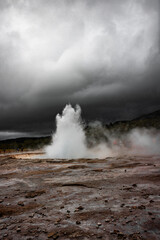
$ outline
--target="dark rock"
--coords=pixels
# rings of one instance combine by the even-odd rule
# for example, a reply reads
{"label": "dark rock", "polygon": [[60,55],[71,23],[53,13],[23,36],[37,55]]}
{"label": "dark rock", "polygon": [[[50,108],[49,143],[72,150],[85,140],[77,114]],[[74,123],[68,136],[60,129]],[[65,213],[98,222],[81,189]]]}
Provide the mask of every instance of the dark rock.
{"label": "dark rock", "polygon": [[127,223],[125,224],[127,224],[133,221],[129,220],[125,222]]}
{"label": "dark rock", "polygon": [[134,184],[131,186],[136,187],[137,187],[137,184]]}
{"label": "dark rock", "polygon": [[24,206],[24,204],[21,200],[19,203],[18,201],[18,205],[23,206]]}
{"label": "dark rock", "polygon": [[129,191],[133,189],[132,187],[124,187],[123,190]]}
{"label": "dark rock", "polygon": [[105,222],[110,222],[110,220],[108,219],[106,219]]}
{"label": "dark rock", "polygon": [[147,208],[143,205],[141,205],[137,207],[139,208],[137,209],[142,209],[140,210]]}
{"label": "dark rock", "polygon": [[125,235],[121,232],[120,232],[117,234],[118,238],[122,239],[120,238],[123,238],[124,240]]}
{"label": "dark rock", "polygon": [[80,206],[76,208],[75,211],[75,212],[80,211],[84,209],[84,207]]}
{"label": "dark rock", "polygon": [[85,207],[80,206],[76,209],[81,210],[85,209],[83,208]]}
{"label": "dark rock", "polygon": [[19,226],[16,231],[19,232],[21,231],[21,228]]}

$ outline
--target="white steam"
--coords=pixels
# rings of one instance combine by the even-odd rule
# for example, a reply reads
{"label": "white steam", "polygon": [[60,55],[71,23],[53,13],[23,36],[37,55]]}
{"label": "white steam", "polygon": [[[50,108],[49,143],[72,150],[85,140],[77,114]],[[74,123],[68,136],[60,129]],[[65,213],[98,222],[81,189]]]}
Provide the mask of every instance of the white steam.
{"label": "white steam", "polygon": [[76,105],[75,110],[69,103],[64,109],[61,115],[57,114],[56,119],[56,131],[53,137],[51,145],[46,147],[46,157],[53,158],[62,159],[85,158],[103,158],[120,155],[160,155],[160,150],[159,145],[160,137],[159,133],[153,129],[140,129],[136,128],[125,134],[120,135],[116,133],[111,132],[102,126],[101,123],[97,123],[91,124],[92,130],[86,138],[86,136],[81,118],[81,109],[79,105]]}
{"label": "white steam", "polygon": [[51,145],[46,148],[47,155],[50,157],[57,158],[76,158],[87,157],[86,150],[86,140],[82,125],[80,115],[81,117],[81,109],[79,105],[77,105],[75,109],[70,105],[66,105],[66,106],[63,111],[62,116],[58,114],[57,113],[56,120],[57,127],[55,135],[53,137],[53,141],[52,145]]}
{"label": "white steam", "polygon": [[129,133],[127,137],[130,142],[130,154],[139,155],[159,155],[160,153],[160,136],[158,132],[153,129],[147,130],[149,129],[134,129]]}

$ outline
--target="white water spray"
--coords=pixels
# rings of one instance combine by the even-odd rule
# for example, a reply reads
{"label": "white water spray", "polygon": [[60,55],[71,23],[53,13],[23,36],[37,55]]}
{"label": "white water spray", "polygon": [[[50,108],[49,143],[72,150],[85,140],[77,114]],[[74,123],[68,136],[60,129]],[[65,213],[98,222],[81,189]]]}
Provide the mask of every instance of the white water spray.
{"label": "white water spray", "polygon": [[53,141],[51,145],[46,148],[46,152],[48,156],[48,157],[57,158],[67,158],[65,159],[74,158],[80,158],[87,157],[86,139],[81,119],[81,109],[79,105],[76,105],[75,110],[69,103],[64,109],[62,113],[62,115],[57,114],[56,119],[56,128],[57,126],[56,132],[53,136]]}
{"label": "white water spray", "polygon": [[[46,153],[45,157],[49,158],[66,159],[89,158],[103,158],[116,156],[123,155],[149,155],[160,154],[159,141],[159,134],[153,134],[153,130],[141,129],[134,129],[130,131],[126,134],[122,134],[119,138],[116,133],[113,137],[113,135],[103,127],[100,132],[107,137],[108,141],[106,141],[100,136],[98,140],[92,147],[88,148],[86,137],[81,118],[81,109],[78,104],[74,109],[69,103],[64,109],[61,115],[57,113],[56,120],[56,131],[54,135],[53,134],[52,144],[46,147],[45,151]],[[93,136],[89,136],[90,143],[96,140],[91,138]],[[98,129],[102,127],[101,125],[98,125]],[[95,132],[97,129],[95,125]]]}

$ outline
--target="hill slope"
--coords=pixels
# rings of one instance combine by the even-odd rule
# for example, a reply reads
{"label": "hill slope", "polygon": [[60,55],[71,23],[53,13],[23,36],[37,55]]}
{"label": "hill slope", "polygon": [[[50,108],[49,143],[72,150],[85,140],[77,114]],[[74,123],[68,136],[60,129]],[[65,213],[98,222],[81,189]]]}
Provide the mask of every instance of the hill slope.
{"label": "hill slope", "polygon": [[[160,130],[160,110],[149,114],[147,114],[137,118],[130,121],[120,121],[103,126],[99,125],[100,126],[87,126],[85,129],[87,139],[92,138],[92,140],[95,139],[96,143],[99,139],[102,140],[107,141],[108,139],[107,138],[106,131],[110,133],[112,135],[119,135],[127,132],[135,128],[154,128],[158,130]],[[51,136],[47,136],[49,137],[23,138],[13,139],[0,141],[0,153],[7,152],[18,151],[33,150],[40,149],[46,145],[50,144],[52,139]]]}

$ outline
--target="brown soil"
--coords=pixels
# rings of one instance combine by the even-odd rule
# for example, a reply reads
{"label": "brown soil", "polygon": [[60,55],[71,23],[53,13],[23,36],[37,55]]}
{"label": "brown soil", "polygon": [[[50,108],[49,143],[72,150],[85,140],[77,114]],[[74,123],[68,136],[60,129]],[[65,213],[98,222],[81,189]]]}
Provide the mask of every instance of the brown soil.
{"label": "brown soil", "polygon": [[156,240],[160,239],[160,157],[151,156],[149,157],[124,157],[100,159],[57,160],[51,159],[31,159],[32,154],[28,153],[26,154],[20,154],[0,155],[0,239],[12,240],[35,239],[43,240],[48,239],[55,239],[64,240],[75,239],[82,240],[93,239],[114,240],[118,239],[139,240]]}

